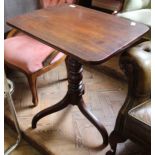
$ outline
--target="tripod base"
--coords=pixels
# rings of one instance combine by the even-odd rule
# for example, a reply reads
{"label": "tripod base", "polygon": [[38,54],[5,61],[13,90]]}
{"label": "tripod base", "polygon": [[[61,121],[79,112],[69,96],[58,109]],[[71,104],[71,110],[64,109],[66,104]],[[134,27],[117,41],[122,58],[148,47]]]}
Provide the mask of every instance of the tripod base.
{"label": "tripod base", "polygon": [[83,114],[98,130],[102,136],[103,140],[103,145],[104,147],[107,146],[108,142],[108,135],[106,130],[102,124],[100,122],[90,111],[87,107],[83,100],[84,88],[84,86],[82,80],[82,73],[83,69],[82,64],[77,61],[76,59],[72,59],[71,57],[67,57],[66,62],[67,71],[68,77],[68,83],[69,83],[68,87],[68,91],[66,95],[61,101],[54,105],[48,108],[41,111],[35,115],[32,121],[32,128],[36,128],[37,122],[42,118],[48,115],[59,111],[63,109],[69,105],[70,104],[78,106],[79,109]]}

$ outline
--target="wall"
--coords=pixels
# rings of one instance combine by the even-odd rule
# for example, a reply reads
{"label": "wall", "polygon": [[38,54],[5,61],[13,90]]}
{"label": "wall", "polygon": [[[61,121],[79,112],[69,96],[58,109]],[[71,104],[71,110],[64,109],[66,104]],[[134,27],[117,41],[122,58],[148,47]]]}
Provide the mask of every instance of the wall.
{"label": "wall", "polygon": [[23,14],[27,12],[29,12],[37,8],[39,3],[39,0],[4,0],[4,20],[5,24],[4,27],[4,31],[6,32],[11,29],[10,27],[6,25],[6,21],[7,19],[18,15]]}

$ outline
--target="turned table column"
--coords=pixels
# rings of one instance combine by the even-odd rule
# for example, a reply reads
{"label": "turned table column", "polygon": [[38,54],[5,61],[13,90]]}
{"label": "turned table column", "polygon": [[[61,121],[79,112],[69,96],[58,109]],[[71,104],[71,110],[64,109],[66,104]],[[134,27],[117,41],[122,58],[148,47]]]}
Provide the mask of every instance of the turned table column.
{"label": "turned table column", "polygon": [[66,59],[66,64],[68,80],[68,91],[64,98],[58,103],[48,108],[41,111],[35,115],[32,121],[32,128],[36,128],[36,125],[39,120],[44,117],[55,112],[62,110],[70,104],[75,105],[77,105],[80,110],[87,118],[98,130],[102,136],[103,140],[103,144],[105,147],[108,143],[108,135],[106,130],[102,124],[99,121],[90,111],[85,104],[82,95],[83,97],[84,91],[84,85],[82,80],[83,78],[82,71],[83,73],[83,68],[82,64],[75,59],[69,56]]}
{"label": "turned table column", "polygon": [[123,51],[138,41],[149,29],[146,25],[129,20],[121,18],[115,16],[76,5],[65,4],[45,9],[38,10],[27,14],[10,19],[7,23],[11,26],[22,31],[32,37],[61,52],[62,52],[68,56],[66,60],[67,67],[68,83],[69,81],[67,94],[65,96],[60,102],[42,111],[35,115],[32,122],[32,127],[35,128],[38,120],[47,115],[62,110],[70,104],[78,106],[80,110],[88,119],[98,130],[101,134],[104,141],[103,143],[105,147],[108,142],[108,136],[107,132],[104,127],[97,119],[89,110],[83,101],[84,87],[82,80],[82,66],[81,61],[92,65],[99,64],[104,62],[108,60],[113,56]]}

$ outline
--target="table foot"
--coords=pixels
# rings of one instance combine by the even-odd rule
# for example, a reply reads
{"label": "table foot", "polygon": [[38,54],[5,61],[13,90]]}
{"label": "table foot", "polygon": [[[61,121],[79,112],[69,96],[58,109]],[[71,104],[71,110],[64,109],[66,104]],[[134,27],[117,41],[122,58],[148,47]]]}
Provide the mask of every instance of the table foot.
{"label": "table foot", "polygon": [[103,140],[103,146],[107,146],[108,144],[108,134],[105,128],[94,115],[93,115],[84,102],[82,98],[81,100],[78,105],[78,106],[80,110],[85,116],[98,130],[102,136]]}
{"label": "table foot", "polygon": [[32,120],[32,128],[36,128],[37,122],[42,118],[48,115],[59,111],[65,108],[65,106],[66,108],[68,104],[67,101],[67,97],[68,96],[64,97],[65,98],[58,103],[48,108],[41,111],[34,116]]}

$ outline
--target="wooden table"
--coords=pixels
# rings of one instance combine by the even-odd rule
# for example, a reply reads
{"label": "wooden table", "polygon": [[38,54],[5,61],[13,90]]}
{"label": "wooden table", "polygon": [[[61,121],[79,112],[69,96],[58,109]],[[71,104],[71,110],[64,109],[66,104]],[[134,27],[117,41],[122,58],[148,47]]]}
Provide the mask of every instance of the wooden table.
{"label": "wooden table", "polygon": [[82,81],[83,76],[82,75],[83,68],[81,63],[97,64],[101,63],[107,60],[115,54],[130,46],[143,36],[149,29],[147,26],[124,19],[111,15],[100,12],[76,5],[71,5],[65,4],[67,5],[56,6],[56,7],[39,10],[8,20],[8,24],[26,33],[32,37],[54,48],[63,52],[67,55],[66,62],[68,81],[68,90],[65,97],[58,103],[42,111],[35,115],[32,121],[32,128],[36,128],[37,121],[42,118],[52,113],[62,110],[70,104],[77,105],[80,110],[88,119],[98,130],[101,134],[103,138],[103,146],[106,146],[108,143],[108,135],[106,130],[102,124],[89,110],[83,100],[84,89],[84,85]]}

